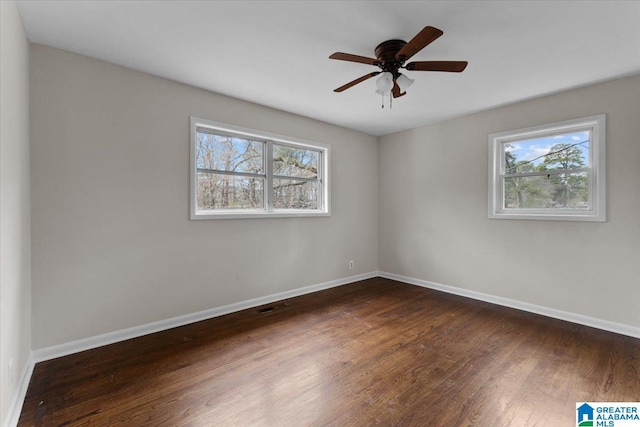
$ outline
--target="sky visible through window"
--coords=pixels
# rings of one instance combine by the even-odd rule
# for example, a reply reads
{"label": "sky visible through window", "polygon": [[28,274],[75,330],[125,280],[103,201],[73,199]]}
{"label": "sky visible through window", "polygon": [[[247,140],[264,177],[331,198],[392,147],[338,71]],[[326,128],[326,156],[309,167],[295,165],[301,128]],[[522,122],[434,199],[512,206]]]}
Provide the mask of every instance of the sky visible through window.
{"label": "sky visible through window", "polygon": [[[564,150],[579,154],[579,156],[585,166],[589,166],[589,147],[590,131],[581,131],[577,132],[513,142],[505,144],[505,154],[510,155],[512,163],[523,165],[530,165],[532,169],[540,168],[547,159],[547,166],[551,166],[549,163],[548,154],[559,150]],[[525,172],[522,170],[510,170],[513,172]],[[510,173],[507,169],[505,172]]]}
{"label": "sky visible through window", "polygon": [[589,209],[589,180],[587,171],[589,167],[590,131],[578,131],[523,140],[518,140],[504,144],[504,209]]}
{"label": "sky visible through window", "polygon": [[496,133],[489,135],[489,218],[548,220],[605,221],[604,184],[605,114]]}
{"label": "sky visible through window", "polygon": [[[273,209],[320,209],[322,185],[319,179],[320,151],[309,148],[257,141],[225,135],[217,135],[198,131],[196,144],[197,186],[198,209],[207,210],[248,210],[265,209],[265,194],[271,194]],[[271,149],[272,168],[269,172],[265,171],[265,154]]]}
{"label": "sky visible through window", "polygon": [[263,173],[263,155],[264,143],[261,142],[221,135],[214,135],[198,132],[197,157],[197,167],[205,169],[231,171],[249,173]]}

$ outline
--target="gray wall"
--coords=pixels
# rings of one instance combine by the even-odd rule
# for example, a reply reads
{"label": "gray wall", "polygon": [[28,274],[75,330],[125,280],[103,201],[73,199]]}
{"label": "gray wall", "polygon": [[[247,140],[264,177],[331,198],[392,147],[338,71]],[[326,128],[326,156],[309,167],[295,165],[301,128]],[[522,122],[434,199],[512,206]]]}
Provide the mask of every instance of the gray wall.
{"label": "gray wall", "polygon": [[[380,138],[375,137],[216,94],[49,47],[31,45],[31,63],[33,348],[37,349],[361,273],[380,270],[639,327],[637,284],[640,271],[640,142],[640,76],[631,77],[532,100]],[[316,218],[188,221],[188,136],[190,115],[332,145],[332,217]],[[584,116],[607,113],[608,221],[604,223],[487,220],[487,134]],[[347,270],[348,259],[356,260],[356,270]]]}
{"label": "gray wall", "polygon": [[[37,349],[241,301],[377,270],[378,254],[378,213],[377,138],[361,133],[216,94],[49,47],[31,45],[33,240],[33,348]],[[293,218],[190,221],[188,208],[189,186],[189,119],[190,115],[331,145],[332,216],[324,218]],[[355,260],[355,270],[347,269],[350,259]]]}
{"label": "gray wall", "polygon": [[[479,292],[638,327],[640,320],[640,76],[634,76],[548,96],[386,136],[380,139],[379,153],[380,207],[380,254],[379,267],[382,271]],[[488,134],[593,115],[607,113],[607,223],[596,223],[516,220],[488,220],[487,215]]]}
{"label": "gray wall", "polygon": [[[15,1],[0,1],[0,91],[2,95],[0,103],[0,397],[0,422],[6,418],[10,400],[15,397],[21,376],[26,366],[31,348],[31,299],[30,232],[29,123],[29,47]],[[12,372],[8,372],[8,363],[13,358]]]}

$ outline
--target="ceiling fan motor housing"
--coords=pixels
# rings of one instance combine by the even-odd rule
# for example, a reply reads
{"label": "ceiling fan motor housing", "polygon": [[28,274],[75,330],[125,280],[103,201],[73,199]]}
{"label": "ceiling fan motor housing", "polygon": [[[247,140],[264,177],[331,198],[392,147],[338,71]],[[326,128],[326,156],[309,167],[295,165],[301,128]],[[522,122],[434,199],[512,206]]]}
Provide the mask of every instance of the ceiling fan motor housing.
{"label": "ceiling fan motor housing", "polygon": [[399,68],[403,65],[404,61],[397,60],[395,56],[407,43],[405,41],[397,39],[388,40],[379,44],[375,49],[375,53],[377,60],[381,63],[377,65],[385,72],[390,72],[395,76],[397,75]]}

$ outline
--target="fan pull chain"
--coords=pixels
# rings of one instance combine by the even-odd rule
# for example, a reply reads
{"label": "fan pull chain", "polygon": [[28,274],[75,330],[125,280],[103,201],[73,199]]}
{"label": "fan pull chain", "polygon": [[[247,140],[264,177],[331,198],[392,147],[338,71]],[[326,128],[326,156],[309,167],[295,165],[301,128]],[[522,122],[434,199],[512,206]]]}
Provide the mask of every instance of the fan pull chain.
{"label": "fan pull chain", "polygon": [[[391,93],[389,95],[390,100],[389,105],[389,109],[392,109],[392,101],[393,97]],[[384,109],[384,95],[385,94],[381,95],[382,99],[382,101],[381,108]]]}

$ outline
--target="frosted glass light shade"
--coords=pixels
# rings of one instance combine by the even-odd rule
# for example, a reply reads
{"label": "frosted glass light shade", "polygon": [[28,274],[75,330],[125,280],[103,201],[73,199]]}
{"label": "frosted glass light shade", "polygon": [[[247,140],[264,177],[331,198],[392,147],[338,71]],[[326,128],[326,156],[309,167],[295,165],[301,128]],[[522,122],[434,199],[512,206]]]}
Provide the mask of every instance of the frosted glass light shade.
{"label": "frosted glass light shade", "polygon": [[389,93],[393,87],[393,75],[389,72],[383,72],[377,80],[376,83],[378,90],[385,94],[385,95]]}
{"label": "frosted glass light shade", "polygon": [[405,92],[407,88],[408,88],[413,84],[414,80],[409,78],[406,76],[402,74],[400,74],[396,80],[401,92]]}

